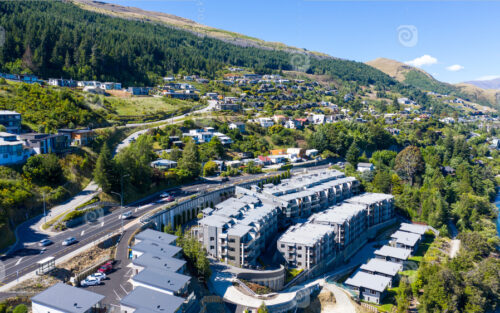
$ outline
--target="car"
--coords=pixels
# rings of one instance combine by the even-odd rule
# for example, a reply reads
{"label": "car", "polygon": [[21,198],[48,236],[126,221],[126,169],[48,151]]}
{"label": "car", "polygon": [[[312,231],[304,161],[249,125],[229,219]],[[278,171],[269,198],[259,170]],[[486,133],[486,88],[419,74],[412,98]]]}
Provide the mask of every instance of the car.
{"label": "car", "polygon": [[39,246],[43,247],[53,244],[53,242],[49,239],[44,239],[39,242]]}
{"label": "car", "polygon": [[229,178],[226,176],[222,177],[220,180],[221,182],[225,182],[229,181]]}
{"label": "car", "polygon": [[112,262],[107,262],[104,264],[100,267],[99,266],[98,272],[107,274],[107,273],[111,272],[112,268],[113,270]]}
{"label": "car", "polygon": [[70,237],[66,239],[62,242],[63,247],[64,246],[68,246],[73,244],[77,242],[76,238],[72,237]]}
{"label": "car", "polygon": [[88,276],[87,275],[87,279],[95,279],[104,280],[106,279],[106,275],[105,273],[97,272],[95,273]]}
{"label": "car", "polygon": [[119,219],[128,219],[132,217],[132,211],[129,211],[125,212],[121,214],[120,213]]}
{"label": "car", "polygon": [[160,194],[161,199],[162,198],[166,198],[170,196],[171,195],[167,192],[164,192]]}
{"label": "car", "polygon": [[86,279],[80,282],[80,286],[85,287],[89,286],[93,286],[100,285],[102,283],[100,279],[95,278],[91,278],[87,277]]}
{"label": "car", "polygon": [[166,200],[164,201],[171,202],[175,200],[176,199],[172,196],[170,195],[164,199]]}

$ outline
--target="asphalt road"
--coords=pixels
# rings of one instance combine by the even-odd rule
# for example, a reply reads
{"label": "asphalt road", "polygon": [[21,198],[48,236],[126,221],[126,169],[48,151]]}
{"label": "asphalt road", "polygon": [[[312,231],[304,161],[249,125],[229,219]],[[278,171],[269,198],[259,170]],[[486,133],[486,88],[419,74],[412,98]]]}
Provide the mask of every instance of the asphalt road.
{"label": "asphalt road", "polygon": [[[41,220],[42,216],[32,219],[20,225],[18,229],[18,242],[15,248],[8,254],[0,258],[2,267],[1,269],[0,283],[5,284],[11,282],[24,275],[37,269],[37,262],[50,256],[54,256],[56,259],[121,228],[122,221],[118,218],[123,210],[117,209],[110,213],[99,217],[97,221],[92,223],[86,223],[77,227],[68,229],[56,235],[50,236],[34,230],[31,226]],[[208,189],[232,185],[251,178],[255,179],[261,177],[272,174],[263,173],[250,176],[241,176],[229,178],[229,181],[223,183],[200,180],[188,185],[166,190],[170,192],[176,198],[188,196]],[[157,194],[145,198],[133,205],[125,206],[123,212],[132,210],[135,220],[142,215],[163,205],[165,203],[154,203],[161,198]],[[72,237],[76,238],[78,242],[69,246],[63,246],[62,243],[67,237]],[[39,241],[47,238],[53,240],[53,244],[44,248],[38,245]],[[125,220],[123,224],[131,223],[134,219]],[[324,165],[311,168],[322,168],[327,167],[327,165]],[[300,169],[294,171],[300,171]]]}

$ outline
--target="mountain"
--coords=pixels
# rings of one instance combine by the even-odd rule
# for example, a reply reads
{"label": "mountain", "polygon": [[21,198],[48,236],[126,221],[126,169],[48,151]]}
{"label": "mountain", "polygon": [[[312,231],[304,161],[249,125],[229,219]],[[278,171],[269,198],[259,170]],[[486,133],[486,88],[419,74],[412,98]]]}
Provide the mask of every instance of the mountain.
{"label": "mountain", "polygon": [[365,63],[380,70],[395,79],[403,83],[420,89],[426,91],[432,91],[437,93],[453,95],[467,100],[498,109],[500,106],[500,92],[493,91],[480,88],[471,84],[450,84],[439,81],[431,75],[423,70],[394,60],[383,58],[379,58]]}
{"label": "mountain", "polygon": [[500,89],[500,77],[498,78],[497,78],[489,80],[482,80],[470,81],[463,83],[466,84],[473,85],[480,88],[485,89]]}

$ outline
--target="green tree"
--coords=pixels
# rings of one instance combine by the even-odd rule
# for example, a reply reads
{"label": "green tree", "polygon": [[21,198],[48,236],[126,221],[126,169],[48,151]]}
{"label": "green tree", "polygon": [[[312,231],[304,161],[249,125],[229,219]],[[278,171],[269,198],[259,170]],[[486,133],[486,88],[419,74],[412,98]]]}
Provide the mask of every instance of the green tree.
{"label": "green tree", "polygon": [[97,160],[95,168],[93,173],[94,175],[94,180],[97,184],[101,188],[103,192],[108,193],[114,190],[116,191],[118,189],[117,187],[120,182],[119,180],[119,176],[116,170],[116,165],[112,158],[111,153],[109,147],[105,144],[102,149]]}
{"label": "green tree", "polygon": [[14,309],[12,312],[15,313],[27,313],[28,311],[28,309],[26,305],[24,304],[18,304]]}
{"label": "green tree", "polygon": [[191,177],[195,177],[199,175],[201,168],[199,152],[198,148],[196,144],[193,140],[189,140],[185,146],[183,152],[182,157],[178,163],[178,168],[185,171]]}
{"label": "green tree", "polygon": [[356,143],[354,141],[349,148],[346,155],[346,159],[355,169],[357,165],[359,157],[360,151]]}
{"label": "green tree", "polygon": [[205,163],[203,170],[203,176],[210,176],[215,175],[215,174],[218,170],[218,164],[213,161],[207,161],[209,162]]}
{"label": "green tree", "polygon": [[56,185],[62,182],[64,178],[62,167],[56,155],[52,154],[47,154],[43,155],[36,155],[29,158],[27,162],[23,167],[23,174],[34,182],[41,184]]}
{"label": "green tree", "polygon": [[399,176],[410,183],[410,185],[413,185],[415,178],[420,175],[424,168],[424,164],[421,153],[419,148],[414,146],[409,146],[404,149],[396,156],[395,163],[395,169]]}
{"label": "green tree", "polygon": [[262,302],[262,303],[258,309],[258,311],[256,312],[261,313],[267,313],[269,312],[267,307],[266,306],[264,302]]}
{"label": "green tree", "polygon": [[412,288],[406,276],[402,276],[399,285],[396,296],[397,308],[397,312],[400,313],[406,313],[408,310],[409,306],[409,302],[412,295]]}

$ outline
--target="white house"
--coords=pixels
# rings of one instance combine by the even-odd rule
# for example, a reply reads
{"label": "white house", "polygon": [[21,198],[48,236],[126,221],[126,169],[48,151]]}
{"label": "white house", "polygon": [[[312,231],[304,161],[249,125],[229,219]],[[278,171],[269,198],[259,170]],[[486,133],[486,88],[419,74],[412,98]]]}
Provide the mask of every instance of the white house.
{"label": "white house", "polygon": [[365,163],[361,162],[362,163],[358,163],[357,167],[357,171],[360,172],[373,171],[374,169],[374,168],[373,164],[369,163]]}
{"label": "white house", "polygon": [[89,313],[98,312],[105,309],[105,307],[102,303],[102,299],[106,298],[102,295],[65,284],[59,283],[42,292],[31,298],[32,304],[32,313]]}
{"label": "white house", "polygon": [[257,121],[263,128],[267,128],[270,127],[274,125],[274,121],[270,118],[266,118],[265,117],[257,119]]}
{"label": "white house", "polygon": [[229,129],[234,130],[232,129],[237,129],[242,133],[246,132],[245,131],[245,123],[241,122],[234,122],[229,124]]}
{"label": "white house", "polygon": [[0,165],[5,165],[21,163],[25,161],[31,154],[29,149],[25,149],[23,145],[23,141],[17,139],[17,135],[4,132],[0,132]]}
{"label": "white house", "polygon": [[391,279],[387,277],[379,275],[370,274],[365,272],[359,271],[352,277],[346,280],[345,283],[347,286],[358,293],[361,299],[371,302],[379,304],[384,297],[386,288],[390,285]]}

